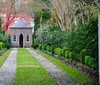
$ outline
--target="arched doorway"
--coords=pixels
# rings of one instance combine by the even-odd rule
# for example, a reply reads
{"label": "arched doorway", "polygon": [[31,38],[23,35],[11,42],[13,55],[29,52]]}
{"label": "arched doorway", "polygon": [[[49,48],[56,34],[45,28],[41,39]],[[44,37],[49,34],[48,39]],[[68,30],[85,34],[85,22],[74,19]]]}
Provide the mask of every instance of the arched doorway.
{"label": "arched doorway", "polygon": [[20,34],[19,39],[19,47],[23,47],[23,36],[24,35]]}

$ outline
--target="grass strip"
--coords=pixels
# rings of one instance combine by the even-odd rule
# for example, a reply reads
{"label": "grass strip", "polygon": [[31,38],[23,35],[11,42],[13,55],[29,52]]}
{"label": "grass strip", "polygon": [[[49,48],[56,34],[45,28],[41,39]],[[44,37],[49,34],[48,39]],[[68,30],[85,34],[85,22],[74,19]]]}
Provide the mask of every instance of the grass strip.
{"label": "grass strip", "polygon": [[43,56],[47,59],[54,63],[56,65],[68,75],[77,82],[81,84],[87,83],[92,81],[91,80],[91,79],[83,74],[83,73],[76,69],[71,67],[72,66],[69,66],[57,59],[48,54],[45,53],[38,50],[36,50],[37,52],[38,53]]}
{"label": "grass strip", "polygon": [[1,57],[0,55],[0,67],[1,67],[9,55],[12,49],[7,50],[6,53],[5,51]]}
{"label": "grass strip", "polygon": [[17,59],[17,67],[15,79],[15,83],[13,84],[18,85],[55,85],[55,83],[52,79],[48,73],[44,68],[39,62],[39,61],[32,56],[28,51],[29,50],[27,50],[23,48],[19,48],[18,51],[18,52],[17,56],[18,54]]}

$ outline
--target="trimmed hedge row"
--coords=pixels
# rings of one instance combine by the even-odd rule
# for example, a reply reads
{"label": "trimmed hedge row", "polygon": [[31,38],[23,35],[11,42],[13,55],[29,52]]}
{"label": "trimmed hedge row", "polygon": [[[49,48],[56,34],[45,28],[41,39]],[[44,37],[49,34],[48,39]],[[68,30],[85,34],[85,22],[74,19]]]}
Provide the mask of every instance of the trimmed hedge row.
{"label": "trimmed hedge row", "polygon": [[84,49],[79,53],[81,54],[77,54],[73,52],[72,52],[66,47],[60,48],[48,45],[44,45],[40,44],[39,45],[35,44],[31,46],[35,49],[39,48],[38,49],[48,52],[49,52],[53,54],[58,56],[59,57],[64,57],[64,58],[73,60],[78,61],[86,65],[96,69],[97,67],[97,63],[95,59],[89,56],[85,56],[88,54],[86,54],[87,50],[85,49]]}

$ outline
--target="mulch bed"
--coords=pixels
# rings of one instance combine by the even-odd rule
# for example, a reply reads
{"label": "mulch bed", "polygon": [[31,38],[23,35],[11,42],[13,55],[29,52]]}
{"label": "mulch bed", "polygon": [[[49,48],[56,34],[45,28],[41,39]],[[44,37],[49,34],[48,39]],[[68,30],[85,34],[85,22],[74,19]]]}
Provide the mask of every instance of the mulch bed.
{"label": "mulch bed", "polygon": [[57,58],[66,64],[67,65],[69,65],[73,68],[75,68],[83,73],[87,76],[91,78],[93,81],[92,80],[91,84],[83,84],[86,85],[99,85],[99,72],[96,70],[87,66],[80,63],[81,62],[74,61],[67,59],[65,61],[65,58],[61,57],[59,58]]}

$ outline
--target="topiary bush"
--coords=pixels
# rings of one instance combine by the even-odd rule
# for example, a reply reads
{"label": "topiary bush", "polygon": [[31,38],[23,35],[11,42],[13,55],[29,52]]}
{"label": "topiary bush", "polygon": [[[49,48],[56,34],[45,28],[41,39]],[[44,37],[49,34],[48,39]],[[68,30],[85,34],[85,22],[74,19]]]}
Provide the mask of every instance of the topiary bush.
{"label": "topiary bush", "polygon": [[95,69],[98,69],[98,64],[96,59],[93,58],[92,57],[90,62],[89,65],[90,66]]}
{"label": "topiary bush", "polygon": [[45,51],[46,49],[46,45],[42,45],[42,50]]}
{"label": "topiary bush", "polygon": [[74,59],[74,53],[73,52],[69,52],[69,59],[75,60]]}
{"label": "topiary bush", "polygon": [[39,49],[42,50],[42,44],[39,44]]}
{"label": "topiary bush", "polygon": [[55,46],[54,48],[54,46],[50,46],[50,51],[53,55],[54,53]]}
{"label": "topiary bush", "polygon": [[8,50],[9,48],[10,50],[11,46],[10,44],[6,44],[5,46]]}
{"label": "topiary bush", "polygon": [[46,49],[49,53],[50,51],[50,46],[48,45],[47,44]]}
{"label": "topiary bush", "polygon": [[82,49],[84,50],[81,50],[80,55],[80,62],[84,64],[85,62],[84,61],[87,50],[86,49]]}
{"label": "topiary bush", "polygon": [[70,52],[69,51],[65,51],[65,58],[69,58],[69,54]]}
{"label": "topiary bush", "polygon": [[90,66],[91,61],[92,63],[92,58],[89,56],[85,56],[85,65]]}
{"label": "topiary bush", "polygon": [[96,62],[97,60],[89,56],[85,56],[85,62],[84,60],[85,64],[86,65],[96,69],[98,68],[97,64],[99,63]]}
{"label": "topiary bush", "polygon": [[56,55],[61,56],[61,50],[63,49],[59,48],[55,48],[54,53]]}
{"label": "topiary bush", "polygon": [[73,52],[74,58],[74,60],[77,61],[79,60],[79,58],[78,54],[74,53]]}
{"label": "topiary bush", "polygon": [[31,46],[35,49],[37,49],[39,45],[38,44],[34,44]]}
{"label": "topiary bush", "polygon": [[3,42],[2,44],[2,48],[5,48],[5,44]]}
{"label": "topiary bush", "polygon": [[75,60],[80,62],[80,54],[76,54],[76,56]]}
{"label": "topiary bush", "polygon": [[67,47],[63,47],[62,52],[62,56],[66,57],[65,56],[65,51],[68,51],[68,48]]}
{"label": "topiary bush", "polygon": [[0,49],[1,51],[4,47],[5,49],[5,44],[2,42],[0,42]]}

